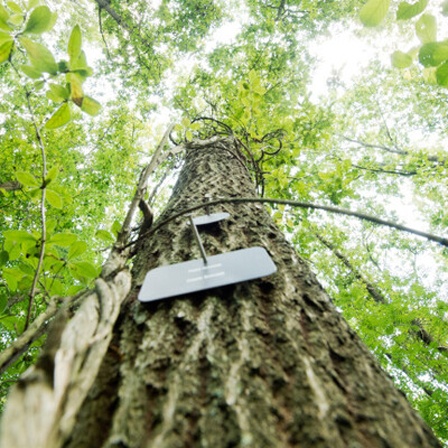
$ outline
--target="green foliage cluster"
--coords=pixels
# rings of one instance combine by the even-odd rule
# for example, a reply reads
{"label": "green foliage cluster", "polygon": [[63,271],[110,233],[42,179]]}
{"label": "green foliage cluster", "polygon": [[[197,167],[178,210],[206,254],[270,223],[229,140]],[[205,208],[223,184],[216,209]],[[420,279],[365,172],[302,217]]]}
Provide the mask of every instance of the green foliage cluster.
{"label": "green foliage cluster", "polygon": [[[27,55],[27,61],[19,60],[18,67],[28,78],[35,80],[34,89],[39,90],[47,86],[46,96],[50,99],[60,105],[45,125],[49,129],[54,129],[68,123],[71,119],[70,102],[80,107],[82,111],[94,116],[99,113],[101,106],[96,100],[84,94],[82,85],[92,72],[87,63],[85,53],[82,49],[82,35],[80,27],[76,24],[71,33],[67,47],[68,61],[63,59],[57,62],[52,52],[43,44],[35,40],[42,34],[51,30],[55,24],[57,16],[45,5],[38,5],[38,2],[30,0],[25,10],[15,2],[6,2],[6,6],[0,5],[0,64],[11,61],[17,52]],[[59,82],[59,75],[64,75],[64,82]]]}
{"label": "green foliage cluster", "polygon": [[[77,4],[64,1],[58,14],[40,0],[19,3],[4,0],[0,5],[0,148],[0,305],[1,349],[6,347],[54,300],[60,300],[92,285],[106,256],[105,249],[113,244],[143,164],[147,162],[159,130],[154,123],[170,114],[178,119],[171,138],[178,142],[217,133],[237,135],[261,196],[354,208],[395,222],[402,219],[400,204],[409,203],[416,221],[441,236],[447,230],[448,167],[446,149],[447,123],[445,80],[448,55],[445,41],[438,41],[436,21],[445,16],[428,13],[427,1],[391,3],[384,0],[303,1],[289,0],[276,2],[199,0],[123,1],[86,0]],[[446,290],[448,270],[446,249],[346,217],[330,216],[316,211],[272,205],[272,214],[302,255],[310,261],[339,308],[442,440],[448,440],[447,412],[448,392],[448,310]],[[352,24],[362,35],[361,21],[367,27],[413,23],[420,45],[409,52],[394,52],[392,61],[397,70],[373,61],[349,85],[335,75],[325,100],[317,101],[311,87],[317,58],[311,42],[331,31],[333,23]],[[33,359],[44,338],[39,338],[2,377],[1,395]],[[173,157],[159,167],[151,181],[152,186],[171,182],[178,159]],[[238,24],[238,33],[229,40],[219,38],[220,25]],[[423,68],[425,78],[408,75],[415,59]],[[88,49],[99,62],[87,64]],[[98,11],[98,22],[85,11]],[[102,106],[85,91],[101,99]],[[102,56],[91,49],[103,48]]]}
{"label": "green foliage cluster", "polygon": [[[2,36],[2,63],[9,63],[23,86],[22,111],[26,110],[28,117],[8,116],[4,124],[5,131],[2,136],[0,199],[3,212],[1,217],[2,233],[1,267],[3,282],[0,287],[4,297],[15,297],[14,302],[21,303],[30,290],[33,297],[37,291],[37,281],[41,290],[38,295],[43,302],[54,296],[70,295],[76,293],[98,274],[98,270],[89,260],[81,258],[88,246],[73,233],[59,230],[58,220],[52,217],[72,199],[57,179],[61,169],[60,160],[47,170],[47,158],[52,158],[52,148],[45,148],[42,132],[47,129],[55,129],[68,123],[71,118],[69,102],[76,105],[89,114],[96,115],[99,111],[99,103],[83,94],[82,83],[91,73],[81,48],[81,30],[75,25],[70,37],[68,48],[69,62],[62,60],[57,63],[53,54],[45,45],[39,42],[42,34],[51,30],[55,24],[56,16],[47,6],[31,0],[25,9],[14,2],[7,2],[0,8]],[[32,310],[27,313],[19,311],[21,305],[10,305],[11,300],[2,300],[0,323],[19,333],[28,325]],[[57,108],[48,119],[37,116],[43,105],[38,103],[42,97],[47,104],[47,98],[57,104]],[[40,146],[41,156],[33,156],[35,146]],[[65,282],[67,278],[78,283],[69,287]],[[6,94],[6,103],[14,102],[12,91],[10,99]],[[65,84],[58,82],[60,76],[66,80]],[[42,212],[40,217],[35,213],[39,208]],[[46,208],[50,209],[46,216]]]}
{"label": "green foliage cluster", "polygon": [[[420,45],[406,52],[398,50],[394,52],[391,56],[393,66],[402,69],[410,67],[414,62],[415,58],[426,69],[425,77],[430,81],[444,87],[448,87],[448,45],[445,40],[438,40],[437,35],[437,21],[435,15],[428,13],[424,13],[428,5],[428,0],[420,0],[414,3],[400,2],[396,11],[396,21],[403,21],[416,19],[414,24],[415,34],[420,42]],[[390,0],[369,0],[363,7],[360,12],[360,19],[365,26],[372,27],[378,26],[383,22],[388,12],[390,5]],[[442,6],[442,16],[448,15],[446,3],[445,1]]]}
{"label": "green foliage cluster", "polygon": [[[141,148],[137,140],[144,129],[140,120],[130,117],[125,105],[110,103],[100,122],[85,121],[80,112],[85,112],[89,117],[97,116],[101,110],[100,103],[86,94],[84,84],[93,73],[86,60],[80,25],[74,25],[70,31],[64,30],[66,46],[62,50],[56,46],[55,29],[57,14],[39,2],[31,1],[25,6],[8,1],[0,5],[2,47],[5,51],[1,67],[1,83],[0,180],[0,327],[2,335],[0,349],[6,348],[50,303],[75,294],[89,286],[99,274],[105,255],[103,249],[112,244],[120,227],[118,221],[125,213],[118,205],[129,195],[128,186],[135,178],[139,170],[136,154]],[[28,351],[3,374],[1,384],[3,402],[7,388],[34,359],[42,342],[42,336],[31,345]],[[53,35],[44,39],[43,34],[53,30]],[[66,52],[67,59],[57,57]]]}

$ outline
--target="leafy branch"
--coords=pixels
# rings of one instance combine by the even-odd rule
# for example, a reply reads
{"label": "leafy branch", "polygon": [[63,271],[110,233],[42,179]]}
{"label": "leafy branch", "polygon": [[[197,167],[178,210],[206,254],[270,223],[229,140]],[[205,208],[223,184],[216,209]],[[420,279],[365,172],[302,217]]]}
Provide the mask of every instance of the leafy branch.
{"label": "leafy branch", "polygon": [[[22,230],[10,230],[4,232],[5,241],[4,262],[17,259],[22,262],[31,255],[37,258],[37,264],[31,263],[33,267],[32,280],[29,287],[29,300],[25,319],[24,332],[29,327],[43,267],[47,256],[47,244],[49,240],[46,212],[46,202],[57,208],[62,208],[62,199],[49,185],[56,177],[59,171],[57,165],[48,171],[46,150],[42,130],[52,130],[63,126],[72,120],[71,108],[73,104],[89,115],[97,115],[101,109],[100,104],[92,98],[84,94],[83,83],[92,73],[82,49],[82,32],[78,25],[74,26],[69,37],[67,48],[68,60],[61,60],[57,62],[51,51],[43,44],[39,42],[41,35],[49,31],[54,27],[57,17],[45,4],[36,6],[36,2],[29,2],[28,10],[13,2],[7,2],[7,7],[0,5],[0,64],[9,63],[18,77],[23,80],[24,75],[32,83],[31,88],[27,82],[20,82],[23,88],[26,105],[40,154],[41,168],[38,178],[29,172],[19,171],[15,173],[17,180],[0,186],[4,191],[13,191],[19,188],[26,192],[28,188],[32,197],[39,195],[40,235]],[[57,105],[57,110],[41,123],[31,103],[32,96],[41,90],[46,85],[45,96]],[[77,257],[82,247],[73,235],[50,235],[51,245],[71,245],[68,256]],[[13,291],[19,287],[19,282],[27,276],[17,267],[3,268],[3,276],[9,289]],[[81,271],[83,277],[96,277],[96,270],[86,262],[74,262],[71,269]],[[61,270],[67,264],[62,262],[55,269]],[[48,294],[47,285],[43,282],[43,290]],[[50,288],[55,284],[56,273]],[[58,258],[51,252],[50,257]]]}
{"label": "leafy branch", "polygon": [[28,109],[31,115],[36,137],[40,149],[42,162],[41,179],[42,177],[41,194],[40,212],[41,222],[41,227],[40,250],[38,262],[34,275],[30,293],[24,329],[26,330],[29,326],[34,299],[36,295],[38,281],[44,260],[47,235],[46,228],[46,210],[45,206],[48,180],[47,179],[47,164],[45,147],[40,130],[36,122],[36,118],[29,99],[30,95],[26,91],[27,103]]}
{"label": "leafy branch", "polygon": [[[437,22],[435,17],[425,11],[430,0],[418,0],[412,4],[402,0],[398,5],[395,16],[397,21],[406,21],[418,17],[414,25],[415,33],[421,44],[417,49],[413,48],[406,52],[397,49],[391,56],[391,61],[393,66],[400,69],[405,69],[411,66],[414,62],[415,55],[417,56],[418,62],[427,72],[426,77],[429,82],[444,87],[448,87],[448,45],[446,40],[438,40],[437,35]],[[361,9],[359,15],[361,22],[367,27],[376,27],[381,25],[388,14],[390,6],[390,0],[368,0]],[[445,1],[442,6],[442,15],[448,16],[447,4]]]}

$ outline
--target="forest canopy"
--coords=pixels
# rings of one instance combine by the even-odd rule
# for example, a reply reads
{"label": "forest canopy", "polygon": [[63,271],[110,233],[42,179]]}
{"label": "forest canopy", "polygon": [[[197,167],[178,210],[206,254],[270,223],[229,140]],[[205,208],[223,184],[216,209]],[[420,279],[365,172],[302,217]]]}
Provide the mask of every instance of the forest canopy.
{"label": "forest canopy", "polygon": [[[141,174],[170,124],[174,124],[164,153],[151,176],[146,199],[156,214],[167,200],[183,157],[175,149],[178,143],[218,135],[232,135],[240,141],[260,197],[271,200],[266,206],[301,256],[306,257],[341,313],[441,440],[448,441],[448,248],[439,240],[447,237],[448,165],[447,139],[448,61],[447,26],[448,2],[369,0],[320,1],[316,0],[237,1],[205,0],[158,0],[0,1],[0,294],[1,404],[5,402],[8,389],[34,360],[45,340],[46,313],[92,285],[119,233]],[[365,215],[425,232],[430,239],[364,219]],[[11,357],[7,349],[35,327],[34,336]],[[132,222],[131,240],[137,238],[139,221]]]}

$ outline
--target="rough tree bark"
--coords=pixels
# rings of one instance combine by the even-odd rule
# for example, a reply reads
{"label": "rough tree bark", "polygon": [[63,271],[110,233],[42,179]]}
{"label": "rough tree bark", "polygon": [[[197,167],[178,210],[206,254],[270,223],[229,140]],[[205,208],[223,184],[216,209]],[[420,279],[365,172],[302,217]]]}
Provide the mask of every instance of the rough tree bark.
{"label": "rough tree bark", "polygon": [[[187,217],[174,220],[156,230],[142,242],[133,265],[133,285],[121,308],[107,351],[94,375],[88,395],[73,420],[54,421],[51,443],[30,446],[77,448],[94,447],[164,448],[189,447],[398,447],[434,447],[441,446],[427,426],[413,410],[368,350],[341,317],[307,265],[293,250],[260,204],[245,203],[209,207],[206,212],[228,211],[231,217],[200,232],[209,255],[255,246],[265,246],[278,267],[277,273],[262,279],[147,304],[140,304],[136,298],[146,272],[154,267],[200,257]],[[233,139],[217,138],[188,145],[185,163],[168,205],[158,222],[193,205],[222,197],[254,196],[255,192],[237,144]]]}

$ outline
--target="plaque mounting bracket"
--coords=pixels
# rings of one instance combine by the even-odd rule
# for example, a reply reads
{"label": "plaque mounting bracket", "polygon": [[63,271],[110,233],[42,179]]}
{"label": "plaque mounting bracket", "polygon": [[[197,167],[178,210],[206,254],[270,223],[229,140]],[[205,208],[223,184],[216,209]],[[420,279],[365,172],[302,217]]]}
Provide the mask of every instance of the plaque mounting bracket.
{"label": "plaque mounting bracket", "polygon": [[204,262],[204,264],[207,264],[207,256],[201,239],[192,215],[190,215],[189,218],[192,228],[195,239],[201,253],[202,258]]}

